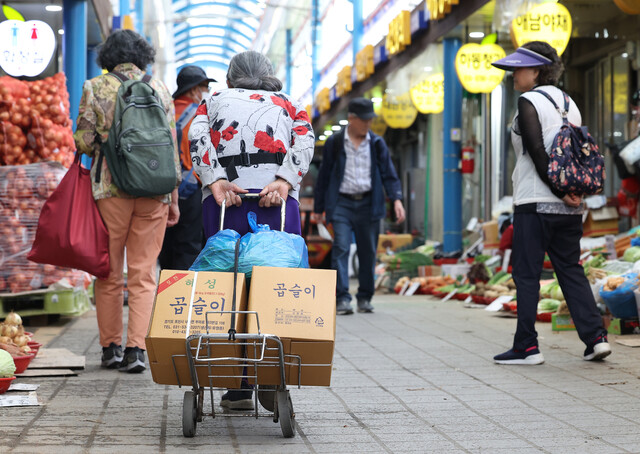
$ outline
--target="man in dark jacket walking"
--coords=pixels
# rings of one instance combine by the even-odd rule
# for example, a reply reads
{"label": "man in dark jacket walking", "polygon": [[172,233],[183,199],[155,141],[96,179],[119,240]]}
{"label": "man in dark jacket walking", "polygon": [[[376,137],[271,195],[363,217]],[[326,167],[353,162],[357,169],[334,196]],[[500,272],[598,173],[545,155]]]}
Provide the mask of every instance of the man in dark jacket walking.
{"label": "man in dark jacket walking", "polygon": [[383,139],[369,130],[375,114],[371,100],[364,98],[356,98],[350,101],[348,108],[348,124],[343,130],[327,139],[324,149],[322,162],[318,175],[314,195],[314,211],[312,218],[317,222],[322,221],[322,212],[326,213],[327,221],[332,223],[335,237],[332,249],[332,266],[337,272],[336,308],[337,314],[352,314],[348,275],[348,262],[351,240],[355,236],[359,265],[359,287],[356,295],[358,312],[372,312],[371,298],[374,292],[374,270],[380,220],[385,217],[385,198],[382,187],[392,201],[397,222],[401,223],[406,216],[402,201],[401,183],[391,161],[388,149]]}

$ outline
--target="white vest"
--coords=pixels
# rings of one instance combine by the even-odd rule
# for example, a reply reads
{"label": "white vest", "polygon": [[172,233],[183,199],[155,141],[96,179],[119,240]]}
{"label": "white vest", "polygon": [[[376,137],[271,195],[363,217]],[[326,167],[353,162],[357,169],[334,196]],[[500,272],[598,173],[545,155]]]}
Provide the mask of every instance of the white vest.
{"label": "white vest", "polygon": [[[512,175],[513,189],[513,204],[518,205],[542,202],[563,203],[561,199],[557,198],[539,177],[529,153],[523,153],[522,137],[514,132],[514,128],[518,129],[517,121],[518,114],[517,110],[512,125],[511,137],[516,155],[516,164]],[[553,140],[562,125],[562,117],[549,100],[542,94],[529,91],[521,95],[531,102],[537,112],[541,126],[545,150],[549,155]],[[564,99],[561,90],[554,86],[545,85],[535,88],[547,92],[562,110],[564,107]],[[571,98],[568,117],[569,122],[577,126],[581,126],[581,114],[574,102]]]}

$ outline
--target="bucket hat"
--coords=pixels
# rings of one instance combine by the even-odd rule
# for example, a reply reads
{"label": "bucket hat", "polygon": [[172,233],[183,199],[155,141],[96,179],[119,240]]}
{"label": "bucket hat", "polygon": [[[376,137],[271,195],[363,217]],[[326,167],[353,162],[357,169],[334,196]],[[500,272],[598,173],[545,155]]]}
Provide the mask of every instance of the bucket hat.
{"label": "bucket hat", "polygon": [[172,95],[174,99],[190,90],[192,88],[205,82],[207,83],[218,82],[214,79],[208,78],[204,70],[197,66],[184,66],[177,75],[177,89]]}
{"label": "bucket hat", "polygon": [[492,63],[492,65],[502,70],[511,71],[518,68],[543,66],[552,63],[552,60],[536,52],[526,48],[520,47],[513,53],[503,58]]}
{"label": "bucket hat", "polygon": [[348,113],[354,114],[363,120],[368,120],[373,118],[377,116],[374,111],[373,104],[371,100],[366,98],[359,97],[351,100],[348,105]]}

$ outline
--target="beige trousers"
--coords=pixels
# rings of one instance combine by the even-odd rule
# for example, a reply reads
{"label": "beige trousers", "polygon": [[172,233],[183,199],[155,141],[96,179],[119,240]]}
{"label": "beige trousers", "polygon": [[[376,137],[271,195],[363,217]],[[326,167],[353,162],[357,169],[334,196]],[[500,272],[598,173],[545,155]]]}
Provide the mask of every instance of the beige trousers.
{"label": "beige trousers", "polygon": [[101,346],[108,347],[112,341],[117,345],[122,345],[123,335],[123,321],[124,257],[126,246],[128,301],[129,311],[126,347],[138,347],[145,350],[145,338],[151,317],[156,285],[156,262],[162,246],[168,214],[169,205],[150,198],[127,199],[113,197],[97,201],[97,206],[109,232],[110,275],[107,280],[95,280],[95,299]]}

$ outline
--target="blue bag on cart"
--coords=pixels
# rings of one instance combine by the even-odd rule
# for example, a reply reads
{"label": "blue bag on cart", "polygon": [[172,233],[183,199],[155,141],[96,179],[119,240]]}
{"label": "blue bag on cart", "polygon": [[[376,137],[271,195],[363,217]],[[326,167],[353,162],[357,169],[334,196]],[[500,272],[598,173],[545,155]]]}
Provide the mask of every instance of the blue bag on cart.
{"label": "blue bag on cart", "polygon": [[251,231],[243,236],[241,240],[238,271],[250,277],[253,266],[285,267],[294,268],[309,268],[308,257],[308,250],[304,240],[301,236],[277,230],[271,230],[268,224],[258,224],[255,212],[248,212],[248,220]]}
{"label": "blue bag on cart", "polygon": [[235,244],[240,238],[240,234],[234,230],[230,229],[224,229],[209,237],[203,249],[196,258],[189,269],[191,271],[233,271],[235,259]]}
{"label": "blue bag on cart", "polygon": [[276,230],[271,230],[268,224],[258,224],[255,212],[248,212],[248,220],[251,231],[240,238],[240,236],[235,230],[229,229],[222,230],[211,236],[207,241],[205,246],[189,269],[191,271],[233,271],[235,258],[235,246],[238,239],[240,239],[240,245],[238,271],[250,277],[253,266],[287,267],[294,268],[309,268],[307,247],[303,238],[298,235]]}

